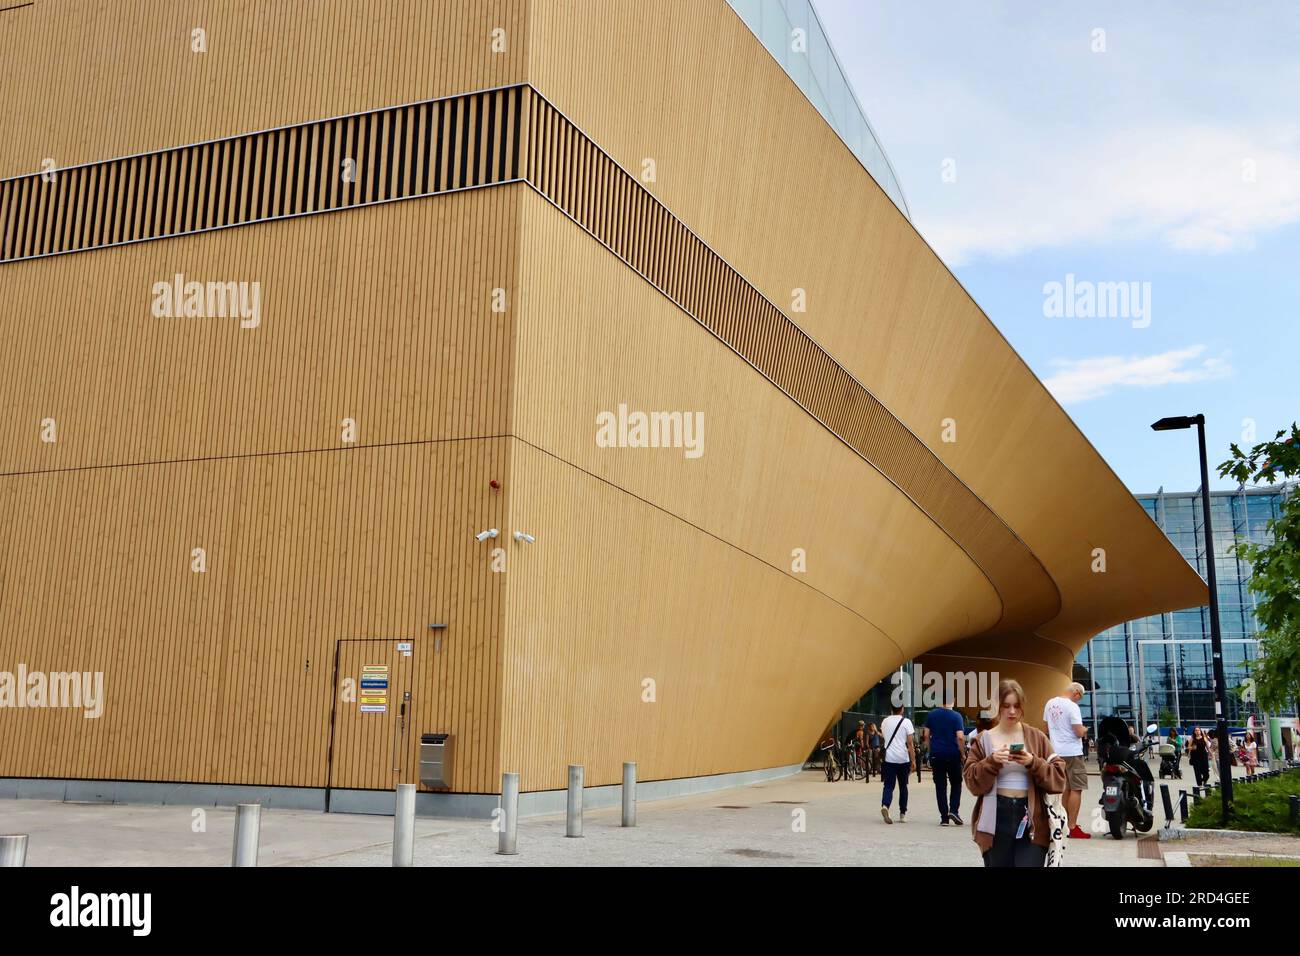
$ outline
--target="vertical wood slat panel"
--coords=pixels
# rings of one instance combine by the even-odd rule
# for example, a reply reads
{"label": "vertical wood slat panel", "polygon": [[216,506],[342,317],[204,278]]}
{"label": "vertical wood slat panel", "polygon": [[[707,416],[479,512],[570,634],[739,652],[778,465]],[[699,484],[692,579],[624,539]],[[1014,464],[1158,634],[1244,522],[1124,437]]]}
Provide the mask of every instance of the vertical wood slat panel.
{"label": "vertical wood slat panel", "polygon": [[[0,182],[4,204],[0,227],[0,262],[211,230],[236,225],[498,183],[513,177],[520,148],[523,90],[515,88],[412,105],[57,171],[55,181],[47,184],[36,174]],[[343,159],[355,162],[353,182],[342,182]],[[567,202],[575,202],[579,183],[565,181]],[[560,173],[570,177],[572,163],[564,162]]]}
{"label": "vertical wood slat panel", "polygon": [[[475,190],[430,203],[398,203],[332,216],[196,235],[186,248],[140,243],[110,256],[61,256],[6,266],[6,293],[31,321],[20,324],[21,346],[0,357],[0,379],[12,384],[20,406],[0,426],[0,441],[19,455],[0,473],[0,503],[13,518],[0,529],[0,566],[7,572],[0,613],[11,624],[0,637],[0,651],[35,668],[104,670],[110,699],[103,719],[89,722],[75,712],[23,712],[10,730],[20,745],[0,753],[0,775],[323,786],[334,641],[341,636],[410,635],[417,647],[412,688],[423,730],[454,731],[458,742],[457,790],[489,793],[499,785],[498,702],[504,583],[471,533],[483,526],[509,527],[487,479],[506,475],[506,437],[508,431],[510,326],[491,314],[488,299],[467,304],[459,290],[510,284],[516,268],[516,190]],[[196,264],[216,276],[258,276],[271,300],[312,318],[249,331],[147,318],[150,283]],[[74,332],[78,346],[115,373],[90,379],[61,357]],[[30,442],[28,423],[54,412],[62,429],[56,446]],[[355,447],[339,444],[338,417],[357,413],[363,434]],[[189,572],[190,548],[208,548],[208,574]],[[437,653],[427,624],[439,618],[452,626]],[[37,561],[19,560],[35,534],[44,543]],[[358,265],[370,255],[393,264],[392,272]],[[71,296],[57,303],[45,293],[56,284]],[[321,252],[340,249],[338,265]],[[406,780],[414,780],[413,743]],[[372,579],[395,584],[374,592]]]}

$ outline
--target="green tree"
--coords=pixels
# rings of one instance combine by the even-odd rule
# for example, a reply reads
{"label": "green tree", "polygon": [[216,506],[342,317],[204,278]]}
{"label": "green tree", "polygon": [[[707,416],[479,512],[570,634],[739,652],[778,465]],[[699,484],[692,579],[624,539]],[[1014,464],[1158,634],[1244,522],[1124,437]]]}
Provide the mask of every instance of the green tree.
{"label": "green tree", "polygon": [[[1238,544],[1235,553],[1252,567],[1248,586],[1257,596],[1256,616],[1261,629],[1261,658],[1251,670],[1256,698],[1263,710],[1287,711],[1295,699],[1300,698],[1300,490],[1285,497],[1279,516],[1267,524],[1274,540],[1268,545]],[[1230,445],[1232,457],[1218,466],[1218,474],[1242,483],[1263,481],[1268,483],[1300,477],[1300,428],[1293,422],[1289,433],[1280,430],[1272,441],[1261,442],[1245,453],[1236,443]]]}

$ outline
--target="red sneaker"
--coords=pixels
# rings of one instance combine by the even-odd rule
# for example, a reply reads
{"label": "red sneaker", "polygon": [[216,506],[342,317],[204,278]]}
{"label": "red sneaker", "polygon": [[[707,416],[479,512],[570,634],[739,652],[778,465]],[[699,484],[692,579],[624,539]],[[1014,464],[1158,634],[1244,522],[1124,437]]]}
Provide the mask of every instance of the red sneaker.
{"label": "red sneaker", "polygon": [[1076,824],[1071,830],[1068,835],[1069,838],[1076,839],[1091,839],[1091,834],[1082,830],[1083,829]]}

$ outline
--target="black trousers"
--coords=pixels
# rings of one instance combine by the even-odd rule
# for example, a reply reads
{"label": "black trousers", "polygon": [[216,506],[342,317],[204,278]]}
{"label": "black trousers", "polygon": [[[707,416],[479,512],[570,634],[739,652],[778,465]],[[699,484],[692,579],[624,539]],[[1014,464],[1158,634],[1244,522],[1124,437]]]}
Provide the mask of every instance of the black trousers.
{"label": "black trousers", "polygon": [[1193,757],[1190,761],[1195,773],[1195,782],[1197,786],[1204,786],[1209,780],[1210,775],[1209,771],[1208,758],[1200,759]]}
{"label": "black trousers", "polygon": [[1032,843],[1027,825],[1023,836],[1017,840],[1016,834],[1021,822],[1024,818],[1028,804],[1027,798],[1016,798],[992,795],[997,799],[996,829],[993,845],[983,856],[985,867],[1044,867],[1047,849]]}
{"label": "black trousers", "polygon": [[962,769],[960,757],[940,757],[932,756],[930,762],[934,780],[938,807],[941,818],[946,820],[950,813],[959,814],[962,789]]}

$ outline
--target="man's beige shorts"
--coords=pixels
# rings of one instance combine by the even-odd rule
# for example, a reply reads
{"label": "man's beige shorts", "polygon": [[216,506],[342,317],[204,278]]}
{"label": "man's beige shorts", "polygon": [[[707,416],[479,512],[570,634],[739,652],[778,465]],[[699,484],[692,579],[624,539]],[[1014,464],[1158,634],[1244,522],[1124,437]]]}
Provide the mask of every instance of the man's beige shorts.
{"label": "man's beige shorts", "polygon": [[1082,791],[1088,789],[1088,776],[1085,757],[1081,755],[1063,757],[1066,764],[1067,776],[1066,789]]}

